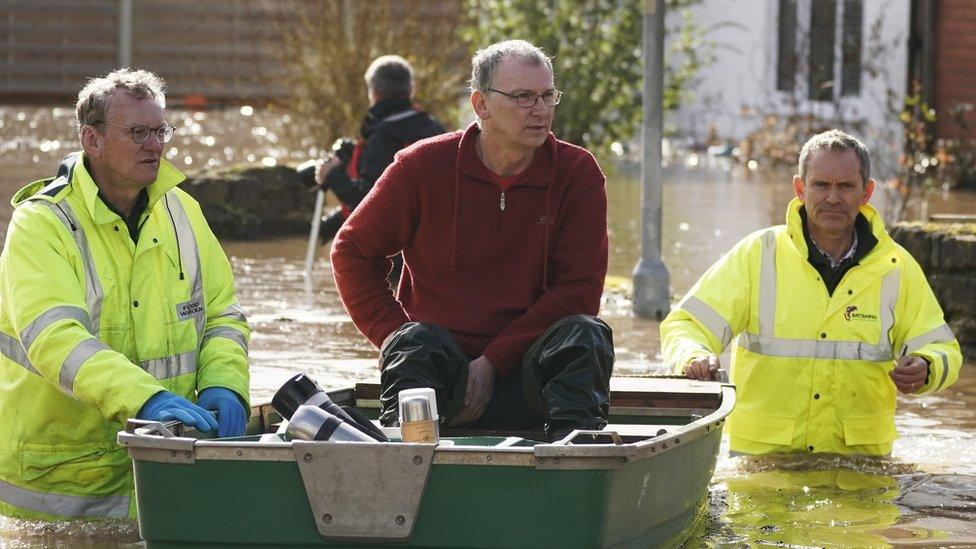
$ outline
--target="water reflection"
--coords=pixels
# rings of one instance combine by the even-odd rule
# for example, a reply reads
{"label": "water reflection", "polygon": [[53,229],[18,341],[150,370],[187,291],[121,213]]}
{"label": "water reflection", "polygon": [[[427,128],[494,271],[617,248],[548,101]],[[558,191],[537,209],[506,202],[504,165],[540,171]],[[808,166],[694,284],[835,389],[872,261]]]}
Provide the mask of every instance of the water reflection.
{"label": "water reflection", "polygon": [[914,466],[887,459],[832,456],[778,456],[762,458],[735,458],[737,470],[713,488],[713,522],[704,535],[691,541],[690,546],[726,547],[732,545],[787,547],[887,547],[906,545],[941,546],[959,546],[976,543],[976,525],[973,521],[976,504],[972,477],[960,475],[934,475],[916,472]]}
{"label": "water reflection", "polygon": [[732,533],[731,541],[747,541],[758,544],[791,547],[827,546],[886,547],[885,539],[876,532],[896,524],[900,513],[893,501],[900,495],[898,482],[892,477],[845,468],[796,471],[773,469],[725,480],[727,510],[724,515]]}

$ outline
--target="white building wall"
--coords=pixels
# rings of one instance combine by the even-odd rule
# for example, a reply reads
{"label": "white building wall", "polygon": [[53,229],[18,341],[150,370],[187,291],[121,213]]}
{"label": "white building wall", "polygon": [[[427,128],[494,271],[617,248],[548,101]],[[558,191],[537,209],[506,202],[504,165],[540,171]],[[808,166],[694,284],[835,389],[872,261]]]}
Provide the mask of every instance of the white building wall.
{"label": "white building wall", "polygon": [[[759,128],[768,115],[810,115],[842,127],[864,139],[872,150],[879,178],[893,174],[900,145],[901,131],[896,109],[900,111],[907,87],[910,0],[865,0],[862,33],[862,63],[861,92],[859,96],[842,98],[838,103],[807,100],[805,61],[806,55],[801,44],[798,65],[798,89],[792,94],[776,90],[776,69],[778,46],[778,0],[705,0],[691,8],[695,23],[707,30],[705,40],[715,43],[716,62],[701,71],[688,99],[666,121],[677,128],[679,134],[700,142],[705,141],[712,126],[720,139],[738,141]],[[815,7],[818,0],[800,0],[798,8],[798,33],[808,32],[811,1]],[[679,25],[681,21],[678,13],[669,14],[669,26]]]}

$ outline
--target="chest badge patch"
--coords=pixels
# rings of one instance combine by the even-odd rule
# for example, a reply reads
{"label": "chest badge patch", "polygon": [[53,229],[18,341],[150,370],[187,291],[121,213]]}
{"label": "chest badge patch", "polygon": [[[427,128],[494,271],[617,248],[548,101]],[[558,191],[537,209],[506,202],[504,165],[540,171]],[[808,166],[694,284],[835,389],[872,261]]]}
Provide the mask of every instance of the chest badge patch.
{"label": "chest badge patch", "polygon": [[203,314],[204,310],[202,302],[195,300],[190,300],[176,305],[176,310],[177,316],[181,321]]}
{"label": "chest badge patch", "polygon": [[844,312],[844,318],[848,321],[864,321],[875,322],[879,319],[876,315],[868,313],[860,313],[857,306],[847,306]]}

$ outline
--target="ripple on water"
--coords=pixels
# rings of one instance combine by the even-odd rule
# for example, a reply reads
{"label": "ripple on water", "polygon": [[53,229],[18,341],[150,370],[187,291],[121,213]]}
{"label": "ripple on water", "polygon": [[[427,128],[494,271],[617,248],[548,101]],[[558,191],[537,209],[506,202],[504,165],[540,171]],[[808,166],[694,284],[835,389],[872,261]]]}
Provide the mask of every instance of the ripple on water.
{"label": "ripple on water", "polygon": [[112,520],[92,521],[74,520],[49,522],[15,519],[0,516],[0,548],[55,547],[64,549],[77,548],[97,548],[136,547],[141,545],[137,522],[133,520]]}
{"label": "ripple on water", "polygon": [[908,545],[967,546],[976,542],[976,475],[936,475],[918,472],[916,466],[887,458],[880,458],[801,454],[788,456],[746,457],[729,458],[720,463],[710,495],[711,505],[707,523],[689,540],[688,547],[739,547],[743,546],[800,547],[886,547]]}

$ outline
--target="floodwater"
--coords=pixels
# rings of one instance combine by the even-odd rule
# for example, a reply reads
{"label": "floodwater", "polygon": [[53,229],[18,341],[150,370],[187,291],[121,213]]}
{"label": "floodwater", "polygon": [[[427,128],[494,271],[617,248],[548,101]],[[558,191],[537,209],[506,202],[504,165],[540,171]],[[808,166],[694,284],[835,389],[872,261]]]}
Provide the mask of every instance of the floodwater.
{"label": "floodwater", "polygon": [[[704,517],[686,547],[805,547],[976,546],[976,368],[968,364],[957,384],[941,394],[919,398],[899,396],[896,422],[901,436],[888,460],[827,457],[751,460],[731,457],[722,449]],[[296,237],[257,242],[223,242],[236,274],[240,299],[251,323],[252,401],[267,401],[282,382],[295,372],[304,371],[329,388],[378,379],[374,348],[360,336],[337,300],[325,248],[320,248],[311,280],[302,274],[306,239]],[[785,205],[791,196],[788,174],[725,165],[720,161],[686,154],[665,169],[663,254],[670,273],[672,294],[679,297],[713,261],[746,233],[782,221]],[[614,328],[618,362],[616,375],[667,373],[660,359],[657,322],[634,318],[630,313],[629,275],[639,256],[638,232],[640,193],[636,167],[624,162],[607,161],[612,253],[611,272],[601,314]],[[199,113],[170,112],[171,122],[179,128],[166,157],[187,171],[242,162],[297,163],[318,150],[286,135],[287,120],[247,108]],[[6,199],[23,183],[53,174],[59,157],[75,148],[71,109],[0,107],[0,236],[11,214]],[[36,546],[78,547],[139,545],[138,529],[133,522],[48,524],[0,519],[0,548]],[[932,196],[930,212],[975,213],[976,197],[962,192]]]}

